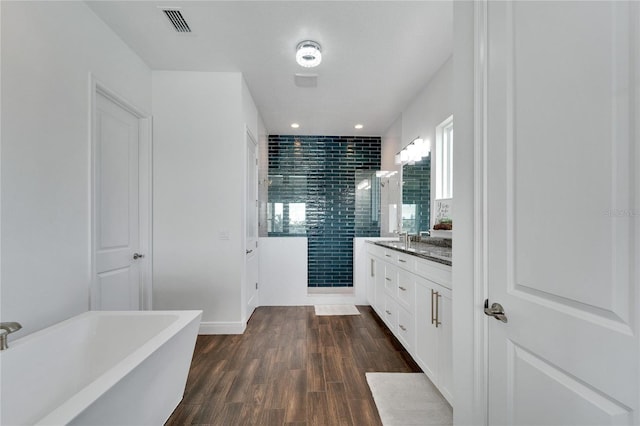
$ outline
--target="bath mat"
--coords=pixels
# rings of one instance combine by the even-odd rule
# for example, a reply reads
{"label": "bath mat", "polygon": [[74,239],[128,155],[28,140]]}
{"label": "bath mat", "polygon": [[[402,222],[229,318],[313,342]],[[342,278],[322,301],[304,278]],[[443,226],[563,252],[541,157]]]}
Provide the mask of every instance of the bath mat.
{"label": "bath mat", "polygon": [[433,426],[452,426],[452,408],[437,390],[424,373],[366,373],[366,378],[371,391],[382,422],[384,426],[424,425]]}
{"label": "bath mat", "polygon": [[340,305],[315,305],[315,314],[318,316],[325,316],[348,315],[359,315],[360,313],[354,305],[349,305],[344,304]]}

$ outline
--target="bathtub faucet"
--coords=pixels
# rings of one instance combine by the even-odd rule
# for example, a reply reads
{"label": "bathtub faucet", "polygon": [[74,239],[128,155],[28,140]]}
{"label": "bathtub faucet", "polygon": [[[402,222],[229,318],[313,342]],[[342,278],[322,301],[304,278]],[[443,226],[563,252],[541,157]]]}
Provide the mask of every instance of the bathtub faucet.
{"label": "bathtub faucet", "polygon": [[6,350],[8,347],[7,339],[8,335],[21,329],[23,327],[17,322],[2,322],[0,325],[0,350]]}

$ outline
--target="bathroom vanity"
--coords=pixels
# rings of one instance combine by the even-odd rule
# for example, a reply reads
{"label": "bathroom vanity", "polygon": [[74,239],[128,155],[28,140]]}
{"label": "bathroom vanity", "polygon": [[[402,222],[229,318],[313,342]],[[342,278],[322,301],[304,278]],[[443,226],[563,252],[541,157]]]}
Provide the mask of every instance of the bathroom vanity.
{"label": "bathroom vanity", "polygon": [[452,387],[452,330],[451,291],[451,245],[447,246],[446,240],[432,240],[428,243],[411,243],[407,249],[403,243],[392,241],[367,241],[366,247],[367,277],[367,296],[368,302],[447,400],[453,406]]}

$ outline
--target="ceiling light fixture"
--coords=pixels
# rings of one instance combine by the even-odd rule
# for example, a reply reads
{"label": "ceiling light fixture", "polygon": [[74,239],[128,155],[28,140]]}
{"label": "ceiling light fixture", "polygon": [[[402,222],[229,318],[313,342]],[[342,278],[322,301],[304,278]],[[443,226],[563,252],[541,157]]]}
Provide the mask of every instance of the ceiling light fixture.
{"label": "ceiling light fixture", "polygon": [[296,52],[296,60],[298,64],[304,67],[308,68],[318,66],[321,62],[322,58],[321,49],[319,43],[310,40],[306,40],[301,42],[297,45]]}
{"label": "ceiling light fixture", "polygon": [[297,123],[292,123],[291,126],[292,128],[296,129],[300,127],[301,126]]}
{"label": "ceiling light fixture", "polygon": [[354,128],[359,130],[362,129],[363,129],[363,125],[361,124],[356,124],[354,127]]}

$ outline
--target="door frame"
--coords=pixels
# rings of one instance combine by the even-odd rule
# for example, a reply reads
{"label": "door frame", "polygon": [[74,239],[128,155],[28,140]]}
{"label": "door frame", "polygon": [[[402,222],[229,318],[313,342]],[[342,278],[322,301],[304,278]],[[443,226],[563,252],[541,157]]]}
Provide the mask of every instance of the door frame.
{"label": "door frame", "polygon": [[139,123],[139,178],[138,182],[139,190],[139,223],[140,251],[145,254],[145,261],[140,263],[140,292],[139,297],[141,310],[152,310],[152,268],[153,264],[152,239],[152,116],[104,84],[89,72],[89,134],[90,208],[90,257],[89,261],[90,273],[88,309],[91,310],[96,301],[96,291],[97,287],[96,254],[95,246],[97,235],[97,223],[96,218],[97,210],[96,189],[97,175],[97,140],[96,99],[98,94],[102,95],[135,116]]}
{"label": "door frame", "polygon": [[454,7],[454,52],[462,66],[454,70],[454,99],[455,130],[453,179],[456,193],[454,214],[456,247],[453,253],[453,323],[454,397],[454,424],[488,425],[488,322],[482,308],[488,293],[487,262],[487,166],[486,103],[487,75],[487,0],[479,0],[472,2],[455,2]]}

